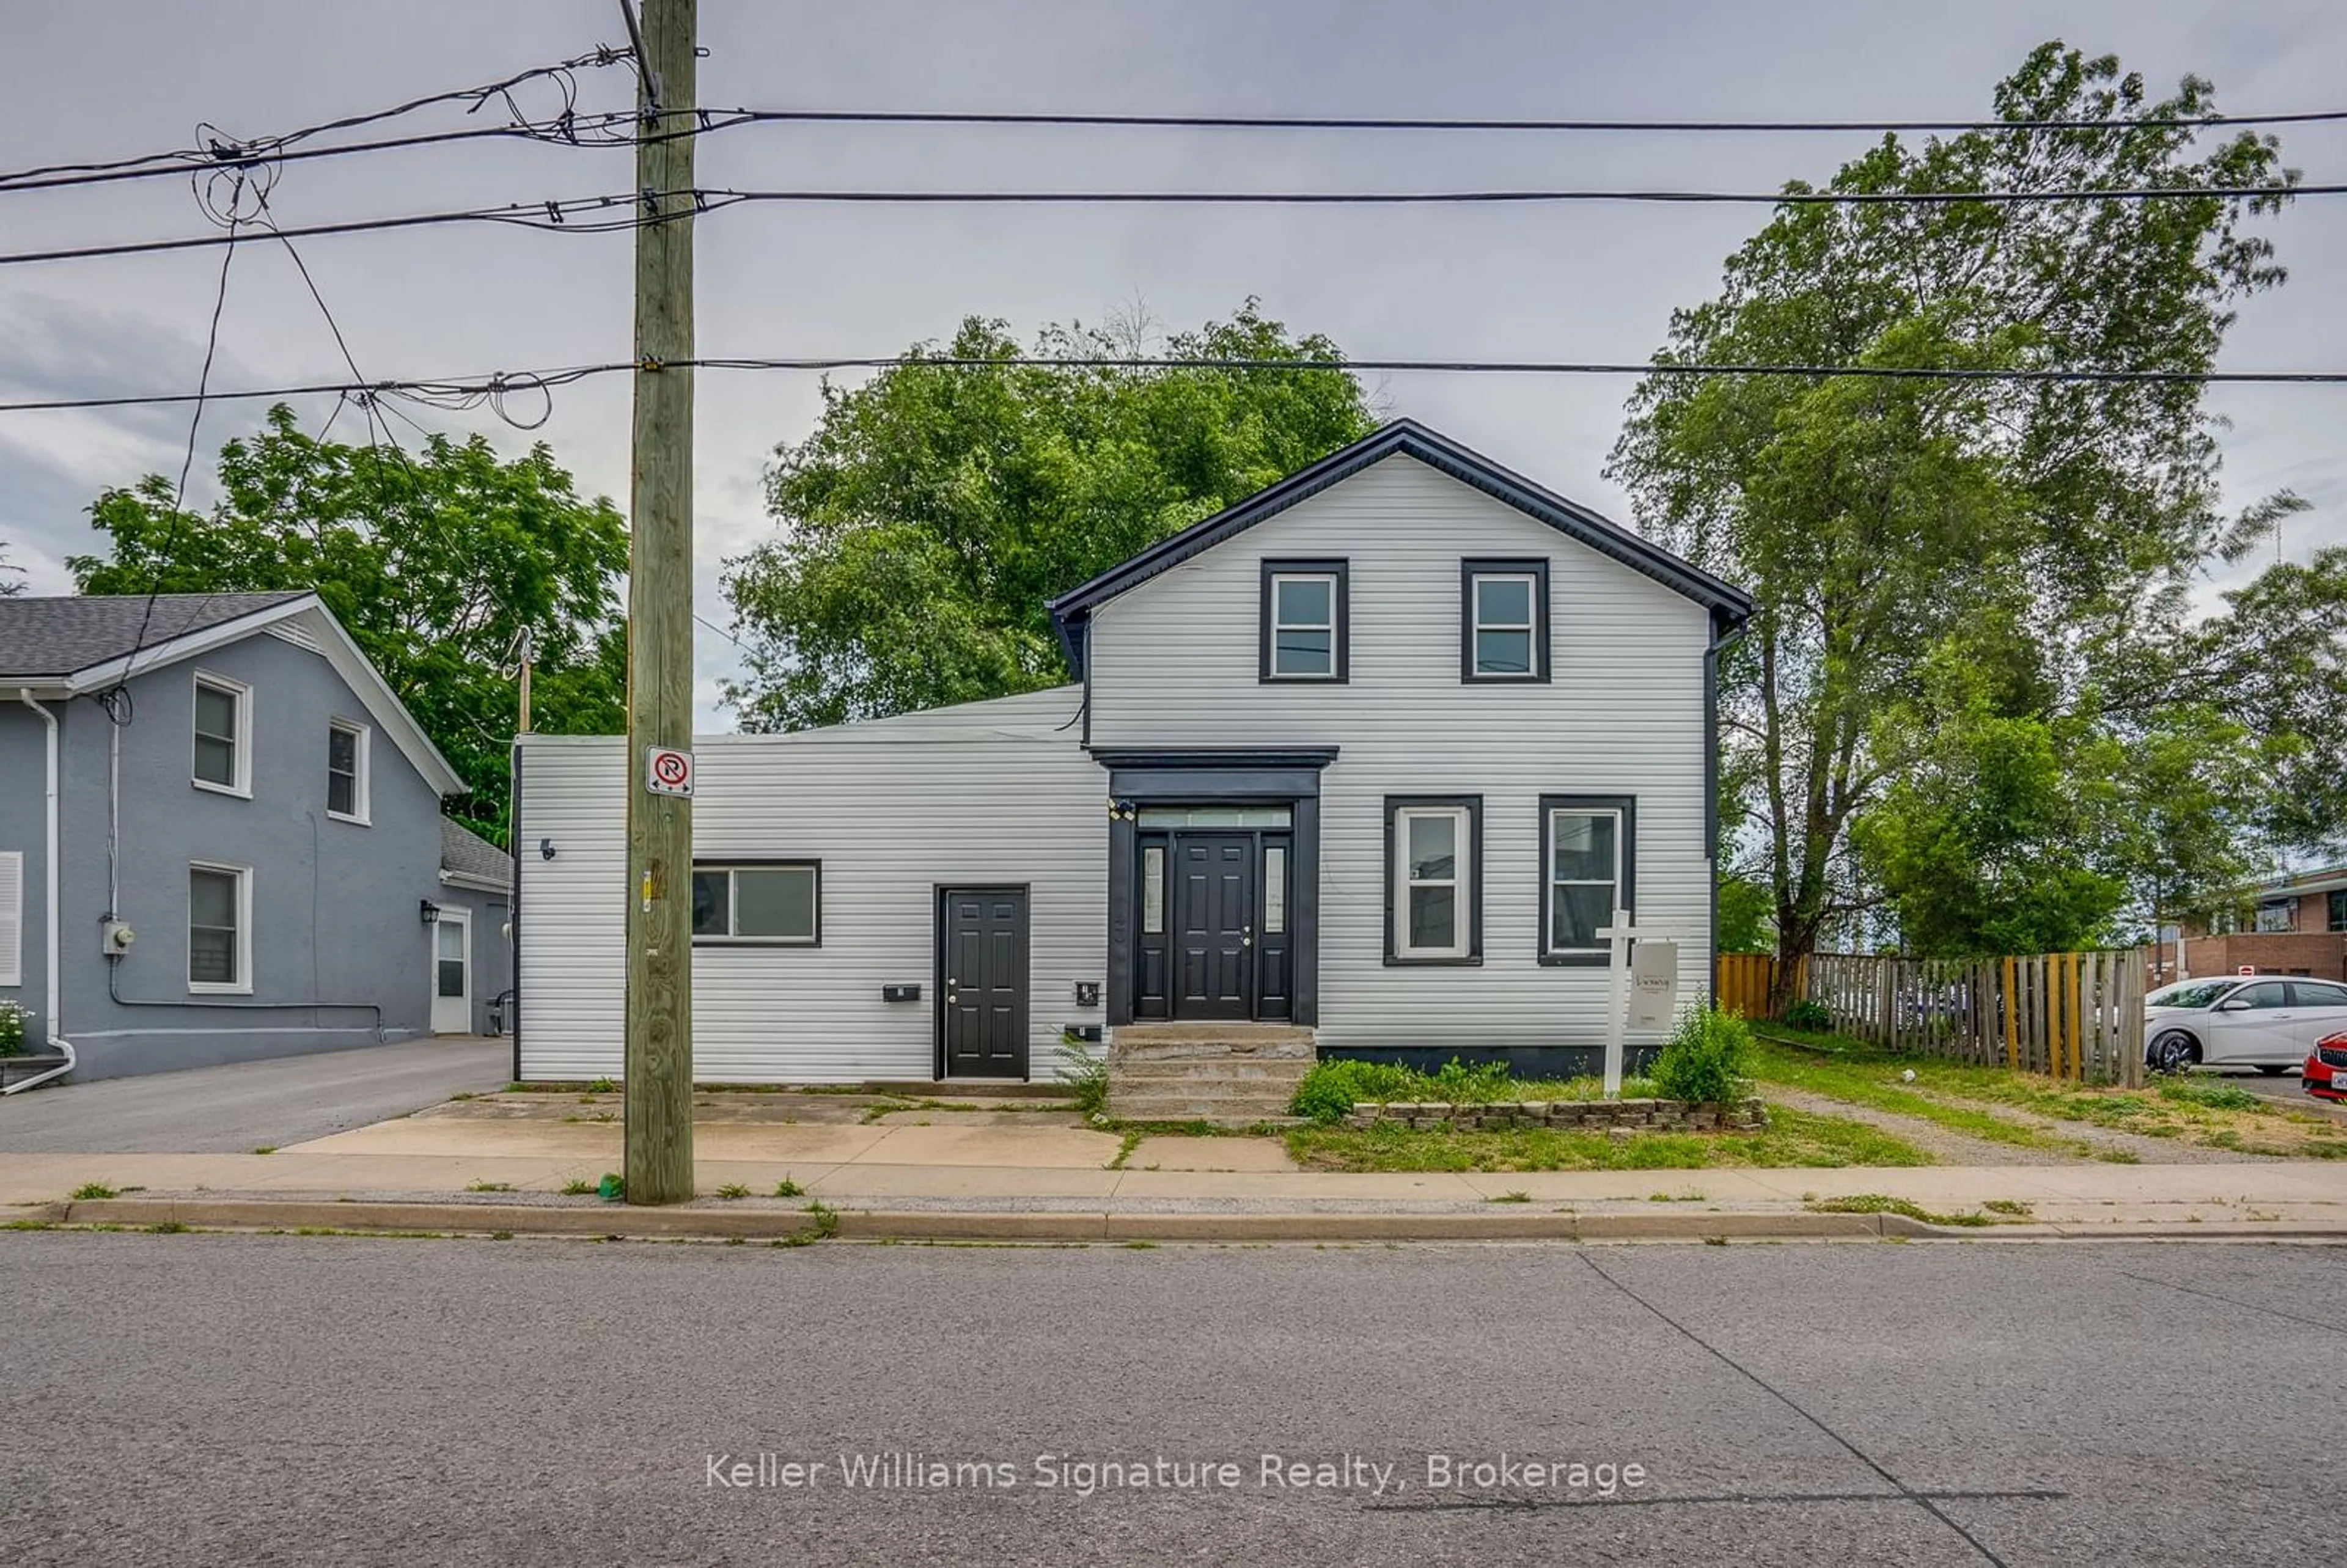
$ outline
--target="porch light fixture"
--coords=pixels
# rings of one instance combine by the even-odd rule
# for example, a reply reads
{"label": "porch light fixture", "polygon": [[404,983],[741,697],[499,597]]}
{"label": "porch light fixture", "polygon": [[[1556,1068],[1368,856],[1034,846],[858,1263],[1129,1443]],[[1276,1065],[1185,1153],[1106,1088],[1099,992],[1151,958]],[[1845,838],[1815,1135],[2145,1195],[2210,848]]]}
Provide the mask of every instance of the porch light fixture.
{"label": "porch light fixture", "polygon": [[421,923],[426,926],[436,925],[441,913],[440,907],[429,899],[420,899],[419,906]]}

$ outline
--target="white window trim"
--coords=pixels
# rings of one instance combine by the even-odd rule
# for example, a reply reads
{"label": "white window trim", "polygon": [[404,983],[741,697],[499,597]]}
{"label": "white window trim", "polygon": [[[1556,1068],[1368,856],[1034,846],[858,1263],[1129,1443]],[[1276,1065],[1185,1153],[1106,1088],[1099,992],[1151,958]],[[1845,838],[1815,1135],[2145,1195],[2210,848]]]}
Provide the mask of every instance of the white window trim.
{"label": "white window trim", "polygon": [[[355,812],[348,814],[333,811],[329,804],[327,815],[333,820],[364,826],[371,826],[371,751],[372,727],[355,721],[336,717],[329,721],[330,734],[340,731],[355,736],[354,791]],[[328,797],[330,803],[333,774],[330,750]]]}
{"label": "white window trim", "polygon": [[[189,863],[189,872],[207,872],[235,876],[237,887],[237,934],[236,957],[238,979],[233,982],[198,981],[190,977],[186,984],[190,994],[251,995],[253,991],[252,954],[252,869],[249,866],[196,861]],[[185,931],[189,940],[187,970],[192,971],[192,887],[190,884],[190,903],[187,912]]]}
{"label": "white window trim", "polygon": [[[1337,600],[1341,590],[1337,573],[1319,571],[1274,571],[1271,577],[1270,634],[1270,678],[1280,681],[1336,681],[1338,668]],[[1329,639],[1327,668],[1324,671],[1290,671],[1280,668],[1280,634],[1286,630],[1325,631]],[[1281,618],[1281,587],[1287,582],[1319,582],[1327,588],[1328,602],[1327,619],[1322,622],[1287,621]]]}
{"label": "white window trim", "polygon": [[[1475,661],[1472,678],[1479,681],[1537,681],[1541,668],[1539,600],[1541,579],[1532,572],[1479,570],[1471,576],[1472,601],[1471,608],[1471,651]],[[1486,671],[1480,667],[1480,633],[1486,630],[1523,632],[1527,635],[1528,668],[1522,671]],[[1522,584],[1526,590],[1526,620],[1520,621],[1498,621],[1485,619],[1481,607],[1481,596],[1485,585],[1503,582]]]}
{"label": "white window trim", "polygon": [[[1552,807],[1546,815],[1542,895],[1551,907],[1545,920],[1550,928],[1548,952],[1553,955],[1579,955],[1611,952],[1610,943],[1602,940],[1588,945],[1558,943],[1554,933],[1553,892],[1560,886],[1610,886],[1613,890],[1612,907],[1620,907],[1622,894],[1624,841],[1625,830],[1621,811],[1615,807]],[[1608,817],[1613,821],[1614,873],[1611,878],[1559,877],[1554,875],[1558,819],[1567,817]]]}
{"label": "white window trim", "polygon": [[[692,934],[689,941],[697,946],[774,947],[779,946],[819,948],[822,944],[823,861],[811,858],[804,860],[698,862],[691,868],[694,876],[723,872],[727,878],[727,935]],[[743,936],[738,934],[738,883],[735,873],[743,872],[807,871],[813,877],[813,932],[806,936]]]}
{"label": "white window trim", "polygon": [[[193,672],[190,689],[190,782],[196,789],[250,800],[251,796],[252,688],[247,683],[199,669]],[[234,784],[226,786],[200,777],[195,774],[195,749],[197,735],[194,712],[195,692],[206,686],[233,697],[236,706],[234,745]]]}
{"label": "white window trim", "polygon": [[25,855],[22,851],[0,851],[0,891],[6,895],[0,898],[0,987],[21,987],[24,983],[23,962],[23,933],[26,901],[24,878]]}
{"label": "white window trim", "polygon": [[[1472,857],[1471,810],[1465,806],[1402,806],[1395,808],[1393,886],[1395,907],[1389,914],[1394,924],[1395,957],[1405,959],[1462,958],[1471,956],[1472,942],[1471,928]],[[1409,942],[1409,897],[1412,887],[1452,886],[1455,943],[1441,947],[1419,947]],[[1451,820],[1454,827],[1453,876],[1447,878],[1413,878],[1410,875],[1410,825],[1415,819],[1438,817]]]}

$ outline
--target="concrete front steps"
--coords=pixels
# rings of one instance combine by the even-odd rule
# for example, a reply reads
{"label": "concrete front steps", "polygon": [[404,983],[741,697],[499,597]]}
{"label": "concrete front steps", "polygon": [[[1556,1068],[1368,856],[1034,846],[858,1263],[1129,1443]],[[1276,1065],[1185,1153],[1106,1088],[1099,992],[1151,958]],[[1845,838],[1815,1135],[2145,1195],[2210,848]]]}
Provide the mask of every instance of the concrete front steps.
{"label": "concrete front steps", "polygon": [[1317,1060],[1313,1030],[1282,1024],[1153,1022],[1123,1025],[1115,1029],[1109,1054],[1108,1113],[1123,1121],[1204,1122],[1226,1127],[1286,1120],[1295,1089]]}

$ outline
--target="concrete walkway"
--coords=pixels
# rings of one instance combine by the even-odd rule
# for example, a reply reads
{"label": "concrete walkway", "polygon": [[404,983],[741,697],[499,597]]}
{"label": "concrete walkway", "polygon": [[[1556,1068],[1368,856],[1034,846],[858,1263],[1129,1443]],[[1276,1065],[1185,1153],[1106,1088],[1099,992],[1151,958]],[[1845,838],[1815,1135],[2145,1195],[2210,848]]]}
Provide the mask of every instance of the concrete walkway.
{"label": "concrete walkway", "polygon": [[[1976,1235],[2243,1235],[2347,1238],[2347,1164],[2305,1162],[2216,1167],[2045,1166],[1355,1173],[1299,1171],[1272,1138],[1144,1138],[1118,1163],[1122,1139],[1044,1114],[845,1124],[708,1122],[696,1126],[699,1201],[655,1212],[562,1193],[621,1166],[621,1131],[618,1123],[466,1114],[460,1104],[313,1140],[268,1154],[0,1153],[0,1201],[34,1220],[580,1231],[702,1235],[783,1235],[804,1225],[810,1199],[841,1212],[846,1234],[1061,1239],[1174,1235],[1293,1239],[1389,1235],[1932,1235],[1932,1228],[1886,1216],[1819,1212],[1818,1204],[1870,1194],[1908,1201],[1935,1214],[1978,1214],[1992,1201],[2009,1209]],[[74,1193],[94,1185],[121,1195],[72,1203]],[[788,1200],[771,1195],[786,1181],[802,1190]]]}

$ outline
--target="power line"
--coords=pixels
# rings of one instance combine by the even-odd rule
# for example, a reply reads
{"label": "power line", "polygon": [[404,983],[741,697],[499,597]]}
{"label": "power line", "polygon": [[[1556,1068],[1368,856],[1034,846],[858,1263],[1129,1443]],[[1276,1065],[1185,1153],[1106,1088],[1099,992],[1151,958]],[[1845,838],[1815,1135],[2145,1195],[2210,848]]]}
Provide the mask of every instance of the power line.
{"label": "power line", "polygon": [[[2209,370],[1938,367],[1749,363],[1677,363],[1444,358],[1295,358],[1264,359],[1134,355],[1067,356],[910,354],[791,357],[700,356],[676,366],[733,372],[820,373],[846,370],[1059,368],[1205,371],[1285,374],[1317,372],[1396,374],[1702,377],[1770,376],[2044,384],[2347,384],[2347,370]],[[634,361],[614,361],[550,369],[417,380],[323,381],[228,391],[126,394],[0,401],[0,415],[229,402],[278,401],[302,396],[404,397],[433,406],[465,412],[525,391],[534,397],[582,380],[638,370]]]}
{"label": "power line", "polygon": [[[281,162],[334,158],[483,139],[519,139],[579,147],[624,149],[680,136],[701,136],[740,127],[779,124],[1372,132],[1608,133],[1634,134],[1992,133],[2024,134],[2067,130],[2195,129],[2347,121],[2347,109],[2176,118],[2002,120],[1641,120],[1345,117],[1062,112],[835,110],[729,108],[699,110],[696,128],[645,135],[627,129],[639,116],[630,109],[579,115],[569,108],[550,118],[299,149],[292,144],[329,129],[387,118],[407,108],[250,142],[222,142],[102,163],[65,164],[0,175],[0,192],[67,189],[178,175],[214,163],[263,156]],[[489,90],[504,91],[534,76],[626,58],[623,49],[608,60],[589,56],[493,85]],[[485,89],[469,89],[425,100],[409,108],[463,98]]]}
{"label": "power line", "polygon": [[[770,190],[704,189],[634,192],[316,224],[282,231],[301,239],[485,221],[571,233],[616,231],[742,204],[984,205],[1522,205],[1585,203],[1829,205],[1842,206],[1981,203],[2004,206],[2033,203],[2246,199],[2259,200],[2347,194],[2347,184],[2224,187],[2079,188],[2026,191],[1734,191],[1604,189],[1403,191],[1167,191]],[[221,236],[207,235],[0,254],[0,266],[198,250],[225,243]],[[573,221],[576,216],[641,205],[650,210],[622,218]]]}
{"label": "power line", "polygon": [[236,200],[232,197],[228,210],[226,244],[223,251],[207,333],[206,345],[190,417],[185,454],[173,497],[170,521],[137,631],[118,686],[127,685],[149,631],[169,564],[175,555],[185,516],[184,506],[216,354],[237,233]]}
{"label": "power line", "polygon": [[1990,120],[1782,120],[1596,119],[1235,115],[1156,113],[781,109],[715,110],[720,124],[759,123],[1301,130],[1314,131],[1505,132],[1678,134],[2027,132],[2086,129],[2188,129],[2347,120],[2347,109],[2172,118]]}
{"label": "power line", "polygon": [[[274,136],[245,139],[231,138],[206,125],[198,132],[211,132],[200,146],[107,160],[47,165],[0,174],[0,191],[163,176],[225,164],[324,156],[485,136],[528,134],[533,126],[554,134],[576,121],[576,71],[630,61],[633,50],[599,46],[597,50],[548,66],[531,67],[488,83],[424,96],[385,108],[348,116]],[[444,104],[466,103],[467,115],[501,97],[515,118],[514,125],[295,152],[296,145],[319,136],[378,123]],[[549,120],[535,121],[522,112],[512,94],[527,84],[542,79],[553,81],[563,94],[564,109]],[[622,115],[589,117],[590,120],[626,119]]]}

